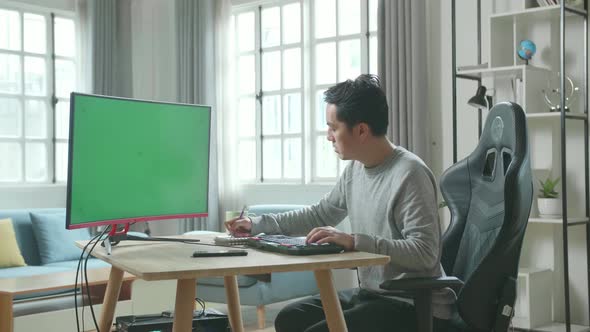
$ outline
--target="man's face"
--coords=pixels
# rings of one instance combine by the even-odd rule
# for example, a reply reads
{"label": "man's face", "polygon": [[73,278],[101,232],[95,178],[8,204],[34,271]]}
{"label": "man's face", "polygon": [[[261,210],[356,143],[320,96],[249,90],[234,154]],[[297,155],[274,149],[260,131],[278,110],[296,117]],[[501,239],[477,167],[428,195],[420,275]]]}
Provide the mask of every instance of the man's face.
{"label": "man's face", "polygon": [[326,117],[328,128],[327,139],[332,143],[334,150],[342,160],[350,160],[354,158],[355,153],[354,153],[357,142],[354,132],[355,132],[355,128],[349,129],[345,123],[338,120],[336,114],[337,107],[333,104],[327,104],[326,111]]}

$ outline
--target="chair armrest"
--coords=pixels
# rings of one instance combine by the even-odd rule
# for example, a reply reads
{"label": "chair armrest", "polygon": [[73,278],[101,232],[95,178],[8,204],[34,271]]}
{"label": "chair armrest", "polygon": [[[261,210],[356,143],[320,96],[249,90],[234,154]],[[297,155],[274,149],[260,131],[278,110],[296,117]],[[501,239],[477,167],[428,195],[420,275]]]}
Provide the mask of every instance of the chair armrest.
{"label": "chair armrest", "polygon": [[458,278],[450,276],[444,276],[446,277],[430,278],[409,278],[388,280],[380,284],[380,288],[389,291],[412,291],[428,289],[434,290],[449,287],[456,292],[461,289],[464,283]]}

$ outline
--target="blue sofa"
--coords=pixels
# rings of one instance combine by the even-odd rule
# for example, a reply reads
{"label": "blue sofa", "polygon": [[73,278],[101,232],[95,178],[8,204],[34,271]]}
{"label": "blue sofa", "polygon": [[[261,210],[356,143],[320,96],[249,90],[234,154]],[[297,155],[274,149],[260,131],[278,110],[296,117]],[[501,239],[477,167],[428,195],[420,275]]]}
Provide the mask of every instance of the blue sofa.
{"label": "blue sofa", "polygon": [[[288,272],[274,273],[265,275],[247,276],[249,275],[238,276],[238,287],[241,305],[249,305],[257,307],[258,322],[258,328],[264,328],[265,318],[265,305],[310,295],[314,295],[319,293],[313,272],[308,271],[304,272]],[[197,280],[197,296],[207,301],[222,303],[226,303],[226,296],[223,278],[202,278]],[[249,209],[249,213],[257,215],[269,213],[279,213],[299,209],[305,207],[304,205],[282,205],[252,205]],[[188,234],[203,234],[202,230],[185,233]]]}
{"label": "blue sofa", "polygon": [[[63,217],[64,223],[62,228],[54,230],[57,232],[65,230],[65,208],[49,208],[47,209],[34,209],[0,210],[0,220],[10,218],[15,232],[15,236],[22,255],[27,266],[0,268],[0,279],[13,278],[18,278],[48,274],[69,271],[75,271],[78,263],[77,259],[72,260],[56,261],[43,265],[37,237],[36,239],[31,218],[31,213],[47,215],[53,215],[57,218]],[[73,297],[54,298],[50,301],[29,301],[36,298],[45,298],[49,295],[68,294],[74,290],[47,292],[35,294],[20,295],[15,297],[15,303],[13,307],[15,317],[31,314],[51,311],[69,308],[73,307]],[[110,265],[97,259],[91,258],[88,262],[88,269],[109,267]],[[53,257],[59,257],[59,253],[52,252]],[[52,234],[44,234],[50,237]]]}

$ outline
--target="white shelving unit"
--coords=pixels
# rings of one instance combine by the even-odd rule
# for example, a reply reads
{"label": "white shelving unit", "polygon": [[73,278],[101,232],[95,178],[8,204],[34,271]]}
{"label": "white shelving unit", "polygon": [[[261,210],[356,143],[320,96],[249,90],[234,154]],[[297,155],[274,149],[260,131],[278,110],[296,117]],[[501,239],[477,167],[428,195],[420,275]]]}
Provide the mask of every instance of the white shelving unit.
{"label": "white shelving unit", "polygon": [[[559,177],[565,182],[558,190],[564,202],[564,213],[562,217],[550,218],[539,218],[535,196],[521,258],[518,282],[518,296],[527,297],[518,299],[514,323],[514,327],[539,331],[590,331],[590,327],[571,324],[572,309],[570,305],[570,269],[572,265],[585,273],[585,285],[575,284],[576,300],[582,299],[588,305],[590,291],[580,294],[580,286],[589,287],[588,280],[589,269],[580,267],[581,262],[569,260],[568,229],[587,233],[584,241],[586,264],[590,267],[590,217],[588,174],[588,116],[587,93],[588,78],[587,57],[587,10],[559,5],[541,7],[536,0],[494,0],[488,14],[482,18],[481,0],[477,0],[478,25],[487,24],[489,31],[487,40],[482,40],[481,26],[478,26],[478,63],[488,63],[482,68],[476,63],[461,63],[466,70],[457,65],[456,50],[453,48],[453,123],[454,163],[457,159],[457,78],[475,81],[493,91],[494,104],[501,101],[513,101],[521,105],[526,112],[530,141],[535,193],[538,189],[538,179],[550,175],[554,178]],[[569,112],[550,112],[543,99],[543,90],[550,91],[554,86],[548,86],[547,82],[558,73],[563,71],[581,89]],[[531,40],[537,45],[537,52],[528,64],[516,55],[519,42],[525,39]],[[534,310],[535,292],[543,293],[551,299],[551,316],[547,323],[546,305],[543,310]],[[482,56],[482,42],[486,43],[488,54]],[[585,315],[590,319],[590,309],[586,308]],[[453,17],[453,33],[455,33],[455,18]],[[456,2],[453,0],[453,15]],[[546,315],[540,318],[531,315]],[[560,104],[565,100],[561,95]]]}

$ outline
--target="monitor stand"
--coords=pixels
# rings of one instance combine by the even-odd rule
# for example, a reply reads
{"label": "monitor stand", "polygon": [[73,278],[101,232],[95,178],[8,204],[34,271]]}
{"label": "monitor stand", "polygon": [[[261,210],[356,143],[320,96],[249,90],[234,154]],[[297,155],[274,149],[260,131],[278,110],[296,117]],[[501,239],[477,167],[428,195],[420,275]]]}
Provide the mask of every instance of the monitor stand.
{"label": "monitor stand", "polygon": [[143,237],[139,236],[129,235],[127,233],[129,229],[129,224],[125,224],[124,228],[121,232],[117,232],[115,224],[113,226],[109,233],[108,237],[102,242],[102,246],[107,250],[107,255],[111,255],[112,251],[112,247],[116,245],[121,241],[126,240],[147,241],[170,242],[195,243],[200,242],[200,239],[180,238],[152,237]]}

